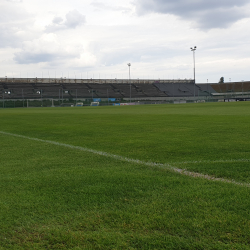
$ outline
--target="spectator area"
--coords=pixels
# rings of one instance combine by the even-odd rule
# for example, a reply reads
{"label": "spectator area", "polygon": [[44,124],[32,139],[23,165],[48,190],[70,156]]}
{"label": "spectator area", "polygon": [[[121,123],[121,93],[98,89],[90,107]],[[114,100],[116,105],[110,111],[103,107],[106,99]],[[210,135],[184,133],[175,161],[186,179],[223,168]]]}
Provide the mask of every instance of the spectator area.
{"label": "spectator area", "polygon": [[27,78],[0,78],[0,99],[23,99],[56,98],[54,99],[67,98],[130,98],[130,92],[132,98],[164,97],[178,97],[209,96],[213,93],[242,92],[250,92],[250,82],[244,82],[213,84],[194,84],[194,80],[146,80],[132,79],[131,81],[122,79],[67,79],[63,78],[57,79]]}

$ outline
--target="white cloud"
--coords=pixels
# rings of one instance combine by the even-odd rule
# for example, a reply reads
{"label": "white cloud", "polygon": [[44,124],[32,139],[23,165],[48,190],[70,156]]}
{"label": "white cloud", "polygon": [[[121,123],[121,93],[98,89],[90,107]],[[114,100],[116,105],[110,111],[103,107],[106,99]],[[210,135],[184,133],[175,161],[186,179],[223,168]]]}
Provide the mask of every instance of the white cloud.
{"label": "white cloud", "polygon": [[0,3],[0,47],[16,47],[20,46],[23,40],[26,36],[26,39],[35,35],[31,30],[31,27],[34,20],[34,16],[25,10],[22,6],[20,1],[9,1],[5,0],[5,1]]}
{"label": "white cloud", "polygon": [[72,46],[65,46],[59,43],[57,36],[54,34],[44,34],[41,38],[31,41],[27,41],[23,43],[23,49],[19,52],[15,53],[14,59],[17,63],[22,64],[30,64],[35,63],[46,62],[50,63],[58,61],[62,61],[67,59],[80,57],[80,53],[82,52],[82,48],[78,46],[70,47]]}
{"label": "white cloud", "polygon": [[107,2],[103,3],[105,2],[98,1],[94,1],[90,4],[98,11],[103,11],[101,10],[112,11],[116,11],[124,13],[129,13],[131,12],[131,8],[128,7],[120,4],[118,1],[118,3],[116,1],[116,4],[118,4],[118,5],[111,4],[107,4]]}
{"label": "white cloud", "polygon": [[63,0],[27,0],[23,1],[7,0],[1,0],[0,7],[0,75],[25,75],[34,76],[36,72],[58,71],[65,75],[72,71],[78,76],[86,71],[93,75],[109,76],[126,78],[128,74],[128,62],[132,63],[131,72],[132,77],[139,78],[193,78],[193,59],[189,47],[197,45],[196,56],[197,82],[216,81],[223,75],[225,79],[240,80],[246,80],[250,78],[249,71],[249,44],[250,36],[247,31],[250,24],[249,13],[249,0],[223,0],[219,1],[189,0],[134,0],[128,3],[121,0],[86,0],[82,1],[76,0],[67,1]]}
{"label": "white cloud", "polygon": [[8,2],[19,3],[23,2],[23,0],[5,0]]}

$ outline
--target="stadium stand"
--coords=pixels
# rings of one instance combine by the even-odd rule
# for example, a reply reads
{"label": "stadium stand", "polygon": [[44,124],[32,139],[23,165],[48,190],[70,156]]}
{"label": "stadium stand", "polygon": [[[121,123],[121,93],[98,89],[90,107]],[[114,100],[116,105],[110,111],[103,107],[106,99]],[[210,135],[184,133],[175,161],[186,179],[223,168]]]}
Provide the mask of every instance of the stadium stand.
{"label": "stadium stand", "polygon": [[0,78],[0,99],[41,99],[39,98],[70,99],[85,98],[89,99],[98,98],[115,98],[119,99],[124,98],[130,98],[130,92],[132,98],[144,99],[145,98],[169,98],[177,97],[181,98],[192,97],[205,97],[221,93],[244,92],[250,92],[250,82],[215,83],[209,84],[194,84],[193,80],[182,79],[176,80],[147,80],[133,79],[130,81],[122,79],[74,79],[58,78],[60,79],[50,78]]}
{"label": "stadium stand", "polygon": [[210,84],[211,88],[215,91],[214,92],[220,93],[235,92],[249,92],[250,90],[250,81],[244,81],[240,82],[234,82],[224,83]]}
{"label": "stadium stand", "polygon": [[186,82],[181,81],[179,82],[164,82],[166,83],[155,82],[154,84],[159,90],[163,92],[168,96],[185,97],[190,96],[194,96],[194,90],[197,96],[198,92],[198,87],[196,84],[194,87],[194,83],[190,81],[186,81]]}

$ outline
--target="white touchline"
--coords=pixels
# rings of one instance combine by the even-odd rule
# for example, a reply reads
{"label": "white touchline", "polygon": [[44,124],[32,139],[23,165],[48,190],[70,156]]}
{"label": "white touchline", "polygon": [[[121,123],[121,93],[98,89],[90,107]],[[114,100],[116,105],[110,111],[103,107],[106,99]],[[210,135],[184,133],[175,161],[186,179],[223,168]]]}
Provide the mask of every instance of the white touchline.
{"label": "white touchline", "polygon": [[205,160],[189,161],[177,162],[173,162],[171,163],[177,165],[192,164],[209,163],[211,164],[216,163],[229,163],[246,162],[250,162],[250,159],[229,159],[227,160]]}
{"label": "white touchline", "polygon": [[[167,163],[165,164],[150,162],[146,162],[139,160],[129,158],[113,154],[83,147],[62,143],[57,142],[48,140],[45,140],[37,138],[25,136],[2,131],[0,131],[1,134],[11,136],[22,138],[35,141],[52,144],[54,145],[61,146],[69,148],[83,151],[88,152],[102,156],[109,157],[118,160],[126,162],[138,164],[153,167],[157,167],[167,169],[173,172],[175,172],[183,175],[190,176],[196,178],[201,178],[214,181],[218,181],[237,185],[250,187],[250,183],[246,183],[236,182],[237,181],[222,178],[218,178],[208,175],[194,172],[188,171],[184,169],[181,169],[174,167]],[[182,162],[185,163],[193,163],[191,162]],[[180,162],[176,164],[181,164],[181,162]]]}

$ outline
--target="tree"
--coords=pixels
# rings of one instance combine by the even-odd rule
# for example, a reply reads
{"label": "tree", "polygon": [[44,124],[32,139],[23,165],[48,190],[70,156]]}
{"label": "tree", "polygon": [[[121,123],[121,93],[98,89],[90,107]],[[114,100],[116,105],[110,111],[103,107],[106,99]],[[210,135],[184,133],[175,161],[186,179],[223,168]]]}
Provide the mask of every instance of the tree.
{"label": "tree", "polygon": [[224,83],[224,77],[221,77],[219,81],[219,83]]}

